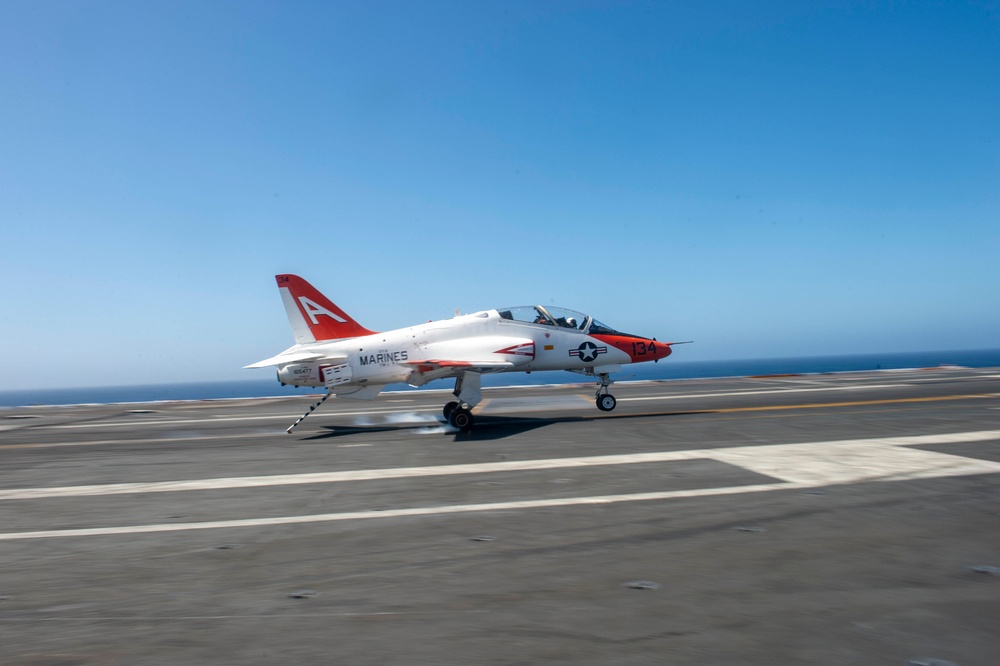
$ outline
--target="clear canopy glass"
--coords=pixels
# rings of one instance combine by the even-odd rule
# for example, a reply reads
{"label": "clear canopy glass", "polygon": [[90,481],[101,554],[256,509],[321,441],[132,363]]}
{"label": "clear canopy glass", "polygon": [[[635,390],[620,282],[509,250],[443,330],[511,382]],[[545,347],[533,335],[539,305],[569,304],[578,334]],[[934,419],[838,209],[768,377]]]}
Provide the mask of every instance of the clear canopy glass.
{"label": "clear canopy glass", "polygon": [[501,318],[516,321],[534,324],[553,326],[578,330],[582,332],[612,334],[617,333],[614,329],[599,322],[592,317],[580,312],[555,306],[536,306],[520,306],[498,309]]}

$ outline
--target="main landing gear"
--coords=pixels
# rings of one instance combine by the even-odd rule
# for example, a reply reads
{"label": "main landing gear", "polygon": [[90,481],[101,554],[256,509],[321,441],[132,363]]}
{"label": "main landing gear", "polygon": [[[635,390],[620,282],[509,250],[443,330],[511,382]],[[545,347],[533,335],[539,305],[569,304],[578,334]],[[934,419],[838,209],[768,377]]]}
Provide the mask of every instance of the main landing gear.
{"label": "main landing gear", "polygon": [[471,430],[474,424],[474,419],[469,406],[463,407],[461,403],[452,400],[443,407],[443,414],[448,423],[453,427],[462,432],[467,432]]}
{"label": "main landing gear", "polygon": [[608,373],[598,373],[599,382],[599,386],[596,393],[596,405],[599,410],[609,412],[615,409],[617,402],[615,398],[609,392],[610,385],[613,384]]}
{"label": "main landing gear", "polygon": [[444,407],[442,411],[445,418],[452,427],[462,432],[467,432],[471,430],[474,424],[474,420],[471,409],[481,402],[481,377],[479,373],[469,371],[461,374],[456,380],[454,395],[459,400],[448,402]]}

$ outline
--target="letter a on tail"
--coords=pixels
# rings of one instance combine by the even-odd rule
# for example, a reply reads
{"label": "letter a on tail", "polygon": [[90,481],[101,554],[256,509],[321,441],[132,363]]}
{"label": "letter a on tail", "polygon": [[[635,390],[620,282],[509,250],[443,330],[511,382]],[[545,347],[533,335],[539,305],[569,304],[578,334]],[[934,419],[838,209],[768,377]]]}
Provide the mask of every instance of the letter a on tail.
{"label": "letter a on tail", "polygon": [[327,298],[307,281],[295,275],[285,274],[276,276],[277,284],[297,343],[303,344],[327,340],[332,340],[370,335],[374,332],[363,327]]}

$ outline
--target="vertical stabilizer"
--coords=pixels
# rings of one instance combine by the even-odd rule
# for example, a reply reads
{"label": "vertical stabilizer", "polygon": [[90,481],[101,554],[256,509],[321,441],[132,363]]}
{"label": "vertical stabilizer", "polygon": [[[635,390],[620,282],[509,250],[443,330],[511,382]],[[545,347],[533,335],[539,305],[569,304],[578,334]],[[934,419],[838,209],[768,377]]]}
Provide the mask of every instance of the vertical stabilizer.
{"label": "vertical stabilizer", "polygon": [[376,333],[361,326],[308,282],[297,275],[284,274],[276,276],[277,285],[291,325],[296,342],[301,344],[319,341],[356,337],[370,335]]}

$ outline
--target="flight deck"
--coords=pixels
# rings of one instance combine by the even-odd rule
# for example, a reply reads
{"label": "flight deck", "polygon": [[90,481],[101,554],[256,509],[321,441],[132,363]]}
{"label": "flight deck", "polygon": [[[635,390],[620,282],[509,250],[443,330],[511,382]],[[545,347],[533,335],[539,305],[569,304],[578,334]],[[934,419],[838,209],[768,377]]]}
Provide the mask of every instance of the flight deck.
{"label": "flight deck", "polygon": [[616,410],[605,414],[594,407],[594,384],[484,389],[471,433],[450,428],[440,412],[450,390],[390,393],[372,401],[330,399],[291,434],[284,432],[315,399],[308,397],[23,408],[0,410],[0,664],[269,664],[296,661],[354,664],[776,664],[997,664],[1000,651],[1000,369],[938,369],[615,384]]}

